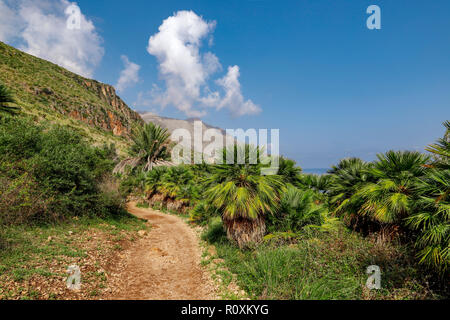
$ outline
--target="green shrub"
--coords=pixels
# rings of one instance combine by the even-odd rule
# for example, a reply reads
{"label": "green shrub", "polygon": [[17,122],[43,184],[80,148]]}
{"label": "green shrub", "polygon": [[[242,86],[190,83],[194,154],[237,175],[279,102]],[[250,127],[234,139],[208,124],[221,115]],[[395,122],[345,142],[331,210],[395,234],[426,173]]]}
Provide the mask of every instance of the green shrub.
{"label": "green shrub", "polygon": [[101,149],[92,147],[72,129],[56,126],[35,124],[31,119],[23,118],[3,118],[0,123],[0,195],[0,222],[10,224],[54,221],[66,216],[97,215],[105,215],[117,212],[122,204],[117,188],[102,190],[101,184],[112,169],[113,165],[111,150],[106,148]]}
{"label": "green shrub", "polygon": [[305,226],[312,225],[320,226],[324,221],[324,216],[326,213],[326,207],[316,203],[314,191],[310,190],[304,191],[296,188],[292,186],[288,186],[286,192],[281,196],[280,207],[275,215],[267,215],[267,226],[269,232],[292,232],[294,233],[302,231]]}
{"label": "green shrub", "polygon": [[210,220],[207,228],[202,235],[202,239],[212,244],[224,243],[228,243],[228,239],[227,239],[225,230],[223,226],[223,223],[220,217],[215,217]]}
{"label": "green shrub", "polygon": [[[424,284],[428,279],[415,268],[414,262],[404,248],[389,242],[378,239],[365,239],[353,232],[349,232],[343,229],[327,233],[310,231],[299,238],[296,244],[283,245],[269,243],[260,246],[253,250],[241,251],[228,241],[219,218],[211,220],[207,230],[203,234],[203,239],[216,246],[219,258],[224,259],[227,267],[231,272],[237,275],[238,284],[254,299],[279,299],[284,300],[323,299],[423,299],[433,297]],[[382,289],[377,292],[370,293],[364,287],[367,277],[366,268],[373,264],[380,266],[382,273]]]}
{"label": "green shrub", "polygon": [[0,120],[0,157],[11,161],[26,159],[30,158],[39,152],[42,138],[43,127],[34,125],[30,120],[22,118],[13,118],[6,117],[1,119]]}
{"label": "green shrub", "polygon": [[220,215],[218,211],[212,206],[205,201],[199,201],[190,212],[190,220],[199,224],[202,225],[206,224],[213,216],[218,216]]}
{"label": "green shrub", "polygon": [[145,174],[141,172],[137,172],[129,175],[119,175],[120,180],[120,184],[119,189],[121,194],[125,197],[133,193],[139,194],[143,193],[144,189],[143,187],[145,179]]}

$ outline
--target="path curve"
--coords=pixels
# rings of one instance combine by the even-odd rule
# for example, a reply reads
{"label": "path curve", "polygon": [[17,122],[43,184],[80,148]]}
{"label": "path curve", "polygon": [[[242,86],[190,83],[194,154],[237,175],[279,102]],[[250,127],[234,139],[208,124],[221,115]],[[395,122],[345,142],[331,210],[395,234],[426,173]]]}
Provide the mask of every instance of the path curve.
{"label": "path curve", "polygon": [[195,231],[186,224],[181,218],[149,209],[137,208],[135,201],[127,205],[128,212],[140,218],[148,220],[152,226],[148,235],[138,241],[122,255],[120,262],[120,270],[112,280],[114,292],[110,299],[155,300],[206,300],[217,299],[215,287],[209,273],[200,266],[201,254],[198,237]]}

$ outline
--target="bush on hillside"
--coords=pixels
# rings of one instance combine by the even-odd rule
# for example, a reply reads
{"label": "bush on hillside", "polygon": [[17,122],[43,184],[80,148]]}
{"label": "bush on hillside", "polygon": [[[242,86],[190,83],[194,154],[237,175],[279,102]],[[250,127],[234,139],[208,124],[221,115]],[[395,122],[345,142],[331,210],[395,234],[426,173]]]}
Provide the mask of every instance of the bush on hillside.
{"label": "bush on hillside", "polygon": [[67,216],[96,215],[104,216],[112,212],[117,212],[120,202],[120,197],[117,192],[106,192],[100,188],[100,184],[109,175],[114,165],[109,148],[94,148],[86,142],[73,130],[59,126],[39,125],[26,118],[13,118],[7,117],[0,120],[0,179],[1,183],[0,192],[0,220],[4,223],[25,223],[54,221]]}

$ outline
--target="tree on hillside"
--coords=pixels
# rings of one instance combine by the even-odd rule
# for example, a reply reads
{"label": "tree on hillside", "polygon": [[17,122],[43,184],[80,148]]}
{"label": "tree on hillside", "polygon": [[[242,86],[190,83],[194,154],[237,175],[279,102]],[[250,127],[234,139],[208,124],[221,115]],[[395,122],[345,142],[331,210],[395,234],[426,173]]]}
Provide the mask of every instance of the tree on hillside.
{"label": "tree on hillside", "polygon": [[14,106],[11,105],[16,103],[16,102],[12,94],[8,89],[7,87],[1,84],[0,85],[0,116],[1,118],[1,114],[5,114],[14,115],[20,110],[18,107]]}
{"label": "tree on hillside", "polygon": [[265,220],[265,215],[274,212],[279,203],[280,191],[283,187],[282,179],[278,175],[266,176],[261,176],[261,171],[262,165],[260,160],[255,164],[250,164],[250,154],[256,154],[259,160],[260,153],[258,148],[247,145],[245,146],[236,146],[224,149],[223,154],[223,159],[230,159],[234,151],[234,159],[236,159],[238,153],[245,154],[245,164],[224,164],[216,166],[210,179],[213,183],[206,193],[208,200],[221,212],[223,221],[229,239],[234,241],[242,248],[247,246],[252,243],[257,243],[261,241],[266,231]]}
{"label": "tree on hillside", "polygon": [[167,129],[158,126],[152,123],[148,123],[134,129],[131,136],[132,142],[130,150],[131,157],[124,160],[119,163],[114,170],[115,173],[123,173],[127,167],[133,169],[141,165],[144,172],[151,171],[156,164],[165,162],[169,160],[170,154],[169,150],[171,142],[170,138],[170,134]]}

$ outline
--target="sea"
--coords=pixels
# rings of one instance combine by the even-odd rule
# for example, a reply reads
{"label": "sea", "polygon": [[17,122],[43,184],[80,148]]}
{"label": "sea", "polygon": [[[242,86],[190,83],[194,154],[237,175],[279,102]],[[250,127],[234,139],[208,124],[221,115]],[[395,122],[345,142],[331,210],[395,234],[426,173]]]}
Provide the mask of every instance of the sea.
{"label": "sea", "polygon": [[311,168],[307,169],[302,169],[303,173],[312,174],[321,175],[326,174],[329,169],[327,168]]}

